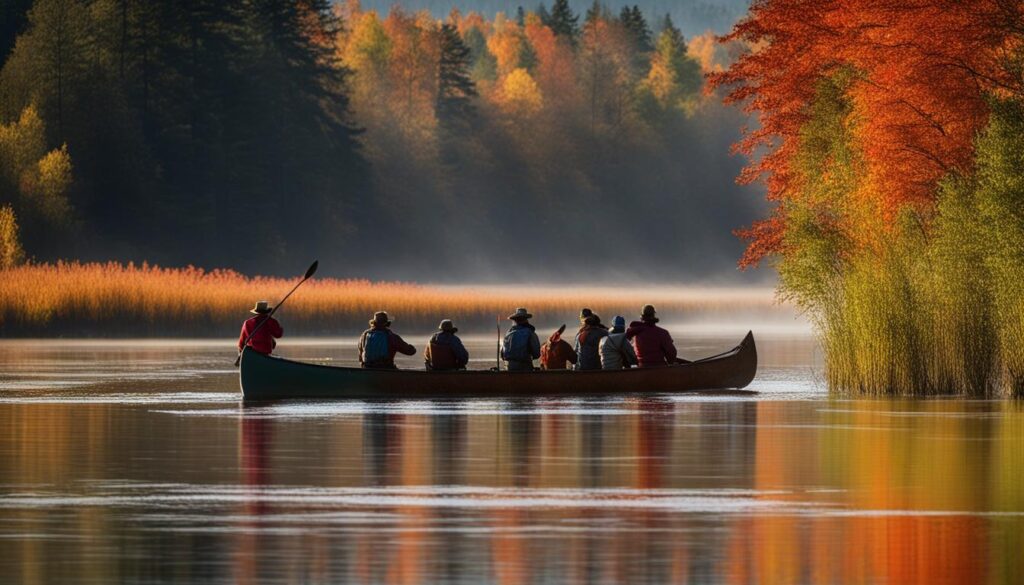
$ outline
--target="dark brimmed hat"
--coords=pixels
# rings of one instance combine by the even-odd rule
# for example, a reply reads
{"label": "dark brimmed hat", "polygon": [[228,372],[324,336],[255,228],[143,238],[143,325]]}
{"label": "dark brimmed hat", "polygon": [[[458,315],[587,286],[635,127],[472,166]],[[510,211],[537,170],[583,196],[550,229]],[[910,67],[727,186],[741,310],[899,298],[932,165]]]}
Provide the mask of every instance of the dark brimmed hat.
{"label": "dark brimmed hat", "polygon": [[517,308],[515,313],[509,316],[508,319],[512,320],[529,319],[534,316],[528,312],[526,308]]}
{"label": "dark brimmed hat", "polygon": [[382,326],[390,326],[392,322],[388,314],[384,311],[380,311],[375,313],[373,319],[368,322],[371,326],[375,325]]}
{"label": "dark brimmed hat", "polygon": [[652,321],[656,322],[657,320],[655,308],[649,304],[643,306],[641,313],[641,319],[645,321]]}
{"label": "dark brimmed hat", "polygon": [[582,308],[579,317],[579,321],[584,321],[589,317],[593,316],[593,311],[588,308]]}
{"label": "dark brimmed hat", "polygon": [[440,322],[438,329],[441,331],[454,333],[458,331],[458,330],[450,319],[445,319]]}
{"label": "dark brimmed hat", "polygon": [[272,312],[272,307],[270,307],[268,301],[258,301],[255,305],[250,311],[250,313],[257,314],[266,314]]}

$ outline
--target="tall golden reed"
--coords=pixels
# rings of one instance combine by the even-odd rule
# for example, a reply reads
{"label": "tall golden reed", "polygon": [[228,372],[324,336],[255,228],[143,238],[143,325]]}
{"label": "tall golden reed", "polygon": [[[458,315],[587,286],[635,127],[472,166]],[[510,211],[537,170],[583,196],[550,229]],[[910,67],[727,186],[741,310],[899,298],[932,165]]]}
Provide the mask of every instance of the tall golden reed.
{"label": "tall golden reed", "polygon": [[[53,335],[109,336],[114,335],[204,335],[224,336],[234,334],[256,300],[275,302],[296,283],[295,279],[250,277],[228,270],[204,270],[196,267],[165,268],[144,264],[58,262],[54,264],[24,265],[0,271],[0,332],[6,336]],[[667,319],[690,320],[737,314],[737,308],[753,314],[782,311],[765,290],[638,288],[626,291],[618,287],[491,287],[432,286],[407,283],[313,278],[294,295],[280,313],[291,335],[350,335],[362,330],[373,311],[388,310],[404,331],[426,331],[435,327],[441,318],[453,318],[464,331],[492,332],[496,317],[503,319],[518,306],[527,306],[541,323],[572,323],[582,306],[593,307],[609,320],[616,312],[634,318],[643,303],[654,303]]]}

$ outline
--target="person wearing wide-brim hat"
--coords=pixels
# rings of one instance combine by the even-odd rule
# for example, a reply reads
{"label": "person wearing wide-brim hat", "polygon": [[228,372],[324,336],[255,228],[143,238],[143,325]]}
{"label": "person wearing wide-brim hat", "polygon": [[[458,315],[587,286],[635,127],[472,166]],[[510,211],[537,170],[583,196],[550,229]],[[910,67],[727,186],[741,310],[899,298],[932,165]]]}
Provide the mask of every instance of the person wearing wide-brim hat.
{"label": "person wearing wide-brim hat", "polygon": [[362,333],[358,346],[360,364],[365,368],[382,369],[396,369],[394,358],[397,353],[411,356],[416,353],[416,349],[391,330],[392,320],[386,311],[377,311],[369,322],[370,328]]}
{"label": "person wearing wide-brim hat", "polygon": [[632,322],[626,332],[626,339],[632,341],[640,368],[669,365],[677,362],[677,351],[672,338],[667,330],[657,325],[659,320],[655,309],[652,305],[645,305],[641,311],[641,320]]}
{"label": "person wearing wide-brim hat", "polygon": [[427,344],[424,354],[425,365],[426,369],[434,371],[445,371],[465,369],[469,359],[469,354],[462,342],[455,334],[458,330],[449,318],[441,321],[437,331],[431,338]]}
{"label": "person wearing wide-brim hat", "polygon": [[541,353],[540,342],[533,325],[528,322],[534,316],[525,308],[519,308],[508,318],[515,323],[507,332],[501,347],[500,355],[506,362],[509,371],[530,371],[534,370],[533,360],[538,359]]}
{"label": "person wearing wide-brim hat", "polygon": [[269,314],[274,310],[267,301],[258,301],[249,312],[256,316],[247,319],[243,324],[238,342],[238,349],[240,353],[246,346],[257,352],[267,355],[271,354],[276,345],[276,338],[283,337],[283,329],[278,321]]}

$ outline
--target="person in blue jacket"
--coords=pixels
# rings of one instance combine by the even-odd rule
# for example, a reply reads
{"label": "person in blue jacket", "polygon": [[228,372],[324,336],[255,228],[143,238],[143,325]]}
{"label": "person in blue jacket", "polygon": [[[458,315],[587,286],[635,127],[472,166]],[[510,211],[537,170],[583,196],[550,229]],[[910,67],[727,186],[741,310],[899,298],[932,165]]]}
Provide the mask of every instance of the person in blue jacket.
{"label": "person in blue jacket", "polygon": [[506,362],[508,371],[534,371],[534,360],[539,358],[541,354],[541,345],[533,325],[528,322],[533,316],[524,308],[519,308],[508,318],[515,323],[506,334],[501,347],[501,356]]}

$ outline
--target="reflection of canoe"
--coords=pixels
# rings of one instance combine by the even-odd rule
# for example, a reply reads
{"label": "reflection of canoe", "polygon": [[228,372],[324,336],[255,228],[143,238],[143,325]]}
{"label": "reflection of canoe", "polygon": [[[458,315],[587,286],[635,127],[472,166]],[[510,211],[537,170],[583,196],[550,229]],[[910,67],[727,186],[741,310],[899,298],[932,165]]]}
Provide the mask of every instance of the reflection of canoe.
{"label": "reflection of canoe", "polygon": [[757,365],[756,349],[752,333],[748,333],[739,346],[725,353],[690,363],[665,367],[611,371],[574,372],[570,371],[499,372],[483,370],[448,372],[430,372],[423,370],[373,370],[312,364],[265,356],[246,348],[241,361],[240,380],[244,398],[248,400],[265,400],[295,398],[369,399],[376,398],[425,398],[457,396],[504,397],[529,396],[570,396],[738,389],[746,387],[754,377]]}

